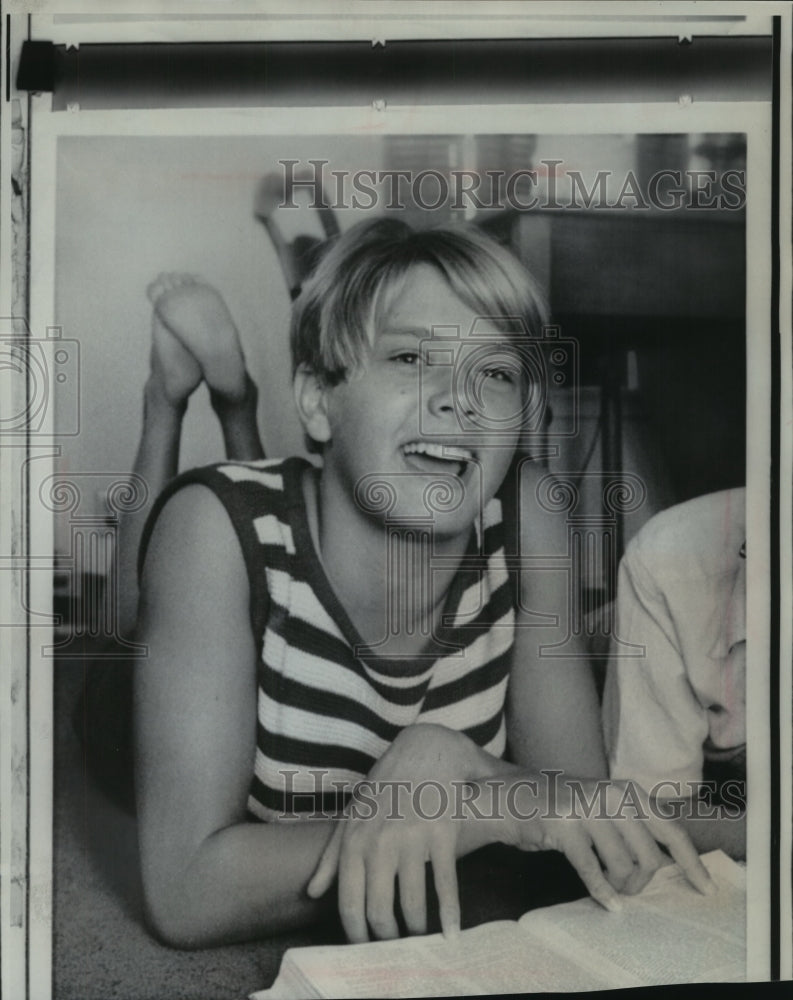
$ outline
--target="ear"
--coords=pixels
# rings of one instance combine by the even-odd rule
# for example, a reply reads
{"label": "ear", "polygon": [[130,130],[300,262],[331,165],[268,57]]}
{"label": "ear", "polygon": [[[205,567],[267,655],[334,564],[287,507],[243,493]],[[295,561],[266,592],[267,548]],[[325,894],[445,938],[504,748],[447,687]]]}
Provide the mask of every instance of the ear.
{"label": "ear", "polygon": [[299,416],[305,431],[313,440],[320,444],[327,443],[331,437],[330,423],[328,417],[328,403],[327,398],[328,388],[316,374],[304,364],[301,364],[296,371],[293,384],[294,396]]}

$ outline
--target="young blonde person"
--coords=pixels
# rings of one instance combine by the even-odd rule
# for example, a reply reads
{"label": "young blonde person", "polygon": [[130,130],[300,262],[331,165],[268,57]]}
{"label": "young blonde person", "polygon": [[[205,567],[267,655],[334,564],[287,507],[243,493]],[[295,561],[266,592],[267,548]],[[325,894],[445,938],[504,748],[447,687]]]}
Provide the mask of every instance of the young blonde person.
{"label": "young blonde person", "polygon": [[[532,386],[524,360],[545,319],[544,306],[530,276],[508,252],[475,230],[431,230],[419,233],[392,219],[350,229],[328,252],[295,303],[291,330],[295,401],[311,450],[321,453],[321,466],[300,458],[231,461],[188,473],[169,485],[157,502],[142,543],[138,635],[150,653],[136,673],[136,779],[144,892],[153,929],[173,946],[196,947],[266,935],[316,919],[335,880],[342,923],[351,941],[397,936],[396,896],[409,933],[426,931],[425,864],[430,861],[444,931],[459,926],[455,859],[492,841],[565,852],[593,896],[609,908],[618,906],[618,892],[637,892],[665,860],[662,843],[702,892],[710,881],[683,829],[650,813],[641,818],[576,815],[572,785],[556,786],[551,810],[541,768],[577,777],[585,791],[606,774],[595,692],[585,659],[544,661],[539,648],[567,635],[567,583],[562,574],[509,570],[506,507],[520,510],[519,552],[555,556],[565,550],[564,528],[533,497],[539,474],[528,464],[511,499],[504,486],[520,435],[521,415]],[[197,363],[191,373],[222,384],[220,411],[228,416],[247,399],[245,365],[210,364],[212,311],[236,350],[223,300],[200,282],[170,277],[151,290],[157,325]],[[249,412],[230,426],[226,441],[254,442]],[[413,793],[423,784],[437,799],[422,806]],[[394,818],[394,794],[406,788]]]}

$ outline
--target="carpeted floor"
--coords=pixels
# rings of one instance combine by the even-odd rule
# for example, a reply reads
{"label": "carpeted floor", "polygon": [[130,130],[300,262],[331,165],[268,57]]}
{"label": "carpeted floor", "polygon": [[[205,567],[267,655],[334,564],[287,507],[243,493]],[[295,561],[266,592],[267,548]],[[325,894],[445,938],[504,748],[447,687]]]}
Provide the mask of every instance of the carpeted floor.
{"label": "carpeted floor", "polygon": [[81,749],[70,720],[82,688],[85,668],[82,662],[62,662],[55,670],[55,750],[53,995],[56,1000],[241,1000],[254,990],[271,985],[286,945],[310,943],[309,935],[294,935],[266,942],[183,953],[161,946],[149,935],[143,924],[134,818],[100,792],[86,772]]}

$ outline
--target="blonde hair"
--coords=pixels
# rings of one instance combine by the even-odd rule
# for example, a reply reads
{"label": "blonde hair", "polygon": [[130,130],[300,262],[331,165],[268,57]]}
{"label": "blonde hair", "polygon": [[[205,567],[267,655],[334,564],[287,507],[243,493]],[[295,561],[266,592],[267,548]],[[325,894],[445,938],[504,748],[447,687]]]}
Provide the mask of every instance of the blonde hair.
{"label": "blonde hair", "polygon": [[384,312],[412,266],[425,263],[436,268],[462,302],[508,334],[522,333],[538,337],[548,317],[543,296],[531,275],[508,250],[476,228],[466,227],[417,231],[398,219],[382,218],[358,224],[336,239],[293,304],[290,334],[293,374],[302,364],[328,385],[337,384],[363,368],[377,319]]}

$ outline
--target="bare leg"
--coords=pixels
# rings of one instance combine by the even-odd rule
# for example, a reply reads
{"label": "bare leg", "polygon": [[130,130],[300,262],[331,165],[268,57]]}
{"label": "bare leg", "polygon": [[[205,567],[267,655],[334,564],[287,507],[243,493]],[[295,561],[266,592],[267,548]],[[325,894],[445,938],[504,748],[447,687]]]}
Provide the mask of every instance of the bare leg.
{"label": "bare leg", "polygon": [[294,299],[300,292],[303,282],[311,272],[316,262],[317,252],[323,243],[339,235],[340,229],[333,210],[328,207],[324,192],[319,205],[315,205],[324,237],[306,235],[288,242],[277,221],[278,208],[292,202],[295,181],[304,182],[309,175],[298,171],[294,178],[272,173],[265,175],[257,188],[254,205],[254,213],[267,230],[277,254],[290,295]]}
{"label": "bare leg", "polygon": [[203,379],[208,383],[212,405],[220,422],[228,459],[255,460],[265,456],[256,424],[257,389],[246,369],[236,327],[221,296],[209,286],[185,275],[162,275],[146,290],[154,307],[152,322],[151,372],[144,390],[143,430],[132,471],[147,483],[149,497],[142,508],[121,518],[118,537],[119,623],[122,636],[129,637],[134,633],[138,602],[137,559],[142,533],[155,499],[177,473],[182,422],[190,395]]}
{"label": "bare leg", "polygon": [[121,517],[116,554],[119,586],[119,623],[123,637],[131,636],[136,625],[138,596],[137,575],[137,554],[144,525],[155,499],[167,483],[177,473],[182,420],[186,411],[188,399],[203,378],[197,362],[165,326],[155,310],[152,320],[152,341],[150,357],[150,374],[144,388],[142,433],[132,471],[146,483],[149,492],[143,508]]}
{"label": "bare leg", "polygon": [[209,388],[211,402],[221,424],[227,457],[233,460],[255,460],[265,457],[256,422],[257,389],[247,371],[237,329],[222,297],[214,288],[191,275],[181,274],[160,275],[149,288],[148,293],[158,317],[175,339],[199,366],[201,373]]}
{"label": "bare leg", "polygon": [[246,371],[245,377],[246,381],[245,392],[242,399],[231,401],[210,389],[210,399],[221,426],[227,458],[234,461],[254,461],[264,458],[265,454],[256,422],[258,393],[256,385]]}

